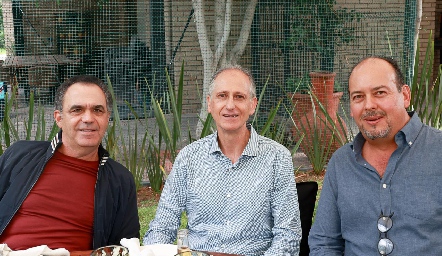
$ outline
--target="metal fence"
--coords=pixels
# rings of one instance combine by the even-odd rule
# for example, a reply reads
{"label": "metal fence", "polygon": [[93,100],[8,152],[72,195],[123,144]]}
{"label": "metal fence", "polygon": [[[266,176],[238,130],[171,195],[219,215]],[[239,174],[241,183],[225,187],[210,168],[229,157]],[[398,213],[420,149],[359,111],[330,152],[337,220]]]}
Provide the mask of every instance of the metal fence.
{"label": "metal fence", "polygon": [[[8,57],[22,56],[21,63],[11,63],[3,66],[1,79],[5,82],[9,91],[17,89],[16,94],[25,106],[31,90],[36,95],[36,99],[43,104],[51,105],[54,89],[67,77],[77,74],[92,74],[112,83],[120,106],[124,108],[126,101],[136,108],[149,103],[149,88],[159,98],[167,99],[165,73],[166,67],[173,78],[171,82],[176,81],[181,63],[185,65],[185,85],[184,112],[197,114],[200,108],[204,66],[196,26],[192,1],[162,0],[14,0],[2,0],[5,41]],[[398,1],[379,0],[367,1],[341,0],[302,0],[284,1],[274,0],[270,1],[258,1],[254,13],[246,48],[238,62],[251,70],[257,82],[258,94],[268,80],[266,96],[262,110],[269,109],[295,87],[308,79],[308,73],[317,69],[336,72],[335,88],[346,88],[349,69],[361,58],[370,55],[387,55],[397,59],[408,74],[413,53],[415,2],[406,0]],[[233,1],[229,41],[226,47],[230,51],[242,33],[243,21],[249,1]],[[212,32],[216,30],[217,14],[214,8],[214,1],[207,1],[204,11],[210,41],[218,40]],[[35,56],[51,56],[66,57],[71,61],[51,62],[39,60]]]}

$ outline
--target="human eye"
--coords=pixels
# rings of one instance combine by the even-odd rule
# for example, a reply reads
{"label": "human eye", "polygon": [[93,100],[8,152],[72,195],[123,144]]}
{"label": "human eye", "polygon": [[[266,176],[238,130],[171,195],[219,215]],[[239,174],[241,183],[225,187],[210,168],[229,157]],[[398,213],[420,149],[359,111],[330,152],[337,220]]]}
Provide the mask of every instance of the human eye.
{"label": "human eye", "polygon": [[387,94],[387,92],[382,90],[379,90],[375,92],[375,95],[378,96],[382,96]]}
{"label": "human eye", "polygon": [[354,94],[352,97],[352,101],[357,102],[359,102],[363,100],[363,95],[359,94]]}
{"label": "human eye", "polygon": [[82,113],[82,108],[78,107],[74,107],[70,109],[70,112],[74,114],[78,114]]}
{"label": "human eye", "polygon": [[241,100],[246,98],[245,97],[245,96],[241,94],[237,95],[234,97]]}
{"label": "human eye", "polygon": [[105,112],[104,108],[100,107],[97,107],[93,109],[94,113],[99,114],[100,115],[105,113]]}

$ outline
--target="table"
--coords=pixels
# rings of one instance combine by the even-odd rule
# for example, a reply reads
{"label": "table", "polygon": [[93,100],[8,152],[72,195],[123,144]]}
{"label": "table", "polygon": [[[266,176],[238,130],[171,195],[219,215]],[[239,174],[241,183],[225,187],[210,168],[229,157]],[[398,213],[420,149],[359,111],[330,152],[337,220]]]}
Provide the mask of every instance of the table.
{"label": "table", "polygon": [[77,62],[80,60],[71,59],[64,55],[30,55],[28,56],[7,56],[3,64],[3,67],[8,68],[20,68],[37,66],[56,65],[65,65]]}
{"label": "table", "polygon": [[55,96],[55,88],[65,79],[64,70],[64,66],[78,62],[79,62],[79,59],[71,59],[64,55],[30,55],[26,56],[7,56],[2,66],[4,68],[9,69],[9,83],[11,87],[15,87],[20,84],[24,87],[25,97],[27,100],[29,96],[30,87],[29,82],[27,78],[29,69],[34,67],[55,66],[57,70],[57,86],[53,86],[51,89],[51,96]]}
{"label": "table", "polygon": [[[92,251],[90,250],[86,251],[76,251],[70,252],[70,256],[90,256],[90,255]],[[224,253],[210,252],[205,252],[209,254],[209,255],[216,256],[239,256],[241,255],[229,254]]]}
{"label": "table", "polygon": [[70,256],[90,256],[90,255],[92,251],[93,250],[88,250],[90,251],[74,251],[70,252]]}

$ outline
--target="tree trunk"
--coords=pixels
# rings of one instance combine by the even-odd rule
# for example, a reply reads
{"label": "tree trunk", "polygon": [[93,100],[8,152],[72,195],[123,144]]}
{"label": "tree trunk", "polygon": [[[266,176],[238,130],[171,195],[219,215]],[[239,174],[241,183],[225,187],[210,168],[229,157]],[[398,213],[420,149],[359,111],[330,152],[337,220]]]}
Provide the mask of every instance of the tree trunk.
{"label": "tree trunk", "polygon": [[229,54],[229,58],[226,62],[227,51],[226,47],[228,42],[231,29],[232,0],[219,0],[215,1],[215,31],[213,49],[211,47],[209,40],[208,32],[205,21],[204,5],[202,0],[192,0],[193,7],[195,12],[196,27],[203,61],[204,72],[203,85],[202,104],[200,112],[199,119],[195,133],[198,139],[203,127],[203,123],[208,114],[206,98],[209,92],[210,81],[215,71],[221,66],[228,64],[236,64],[237,60],[241,57],[246,47],[255,10],[257,4],[257,0],[251,0],[248,4],[242,25],[240,35],[234,47]]}
{"label": "tree trunk", "polygon": [[241,57],[244,52],[249,36],[251,29],[252,21],[253,23],[254,14],[258,0],[251,0],[248,5],[243,22],[241,30],[240,35],[236,44],[232,50],[230,54],[229,62],[232,64],[236,64],[238,59]]}

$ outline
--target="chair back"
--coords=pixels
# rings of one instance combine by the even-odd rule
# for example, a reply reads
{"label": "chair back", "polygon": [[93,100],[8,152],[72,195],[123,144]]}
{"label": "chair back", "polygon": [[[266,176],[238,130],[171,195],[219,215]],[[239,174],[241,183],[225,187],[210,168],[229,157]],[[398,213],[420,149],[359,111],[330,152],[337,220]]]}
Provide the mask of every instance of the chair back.
{"label": "chair back", "polygon": [[300,248],[300,256],[308,256],[310,251],[308,244],[308,238],[310,230],[312,224],[312,220],[315,207],[316,199],[318,188],[318,183],[314,181],[310,181],[308,182],[300,182],[296,184],[298,197],[298,201],[300,213],[301,224],[302,232],[302,236]]}

